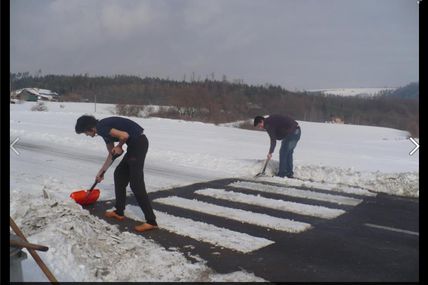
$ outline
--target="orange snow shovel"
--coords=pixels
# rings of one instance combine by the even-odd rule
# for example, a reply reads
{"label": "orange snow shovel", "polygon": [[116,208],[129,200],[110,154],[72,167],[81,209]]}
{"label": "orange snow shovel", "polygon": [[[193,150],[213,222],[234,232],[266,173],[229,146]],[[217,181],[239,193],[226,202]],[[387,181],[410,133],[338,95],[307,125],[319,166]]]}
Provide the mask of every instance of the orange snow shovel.
{"label": "orange snow shovel", "polygon": [[[70,197],[74,200],[79,204],[82,205],[89,205],[96,202],[98,199],[100,195],[100,190],[98,189],[94,189],[98,182],[95,180],[94,184],[92,186],[89,190],[82,190],[76,191],[70,194]],[[113,155],[111,162],[108,166],[107,168],[102,171],[101,176],[103,176],[108,168],[112,165],[115,159],[121,155],[115,155],[114,157]]]}

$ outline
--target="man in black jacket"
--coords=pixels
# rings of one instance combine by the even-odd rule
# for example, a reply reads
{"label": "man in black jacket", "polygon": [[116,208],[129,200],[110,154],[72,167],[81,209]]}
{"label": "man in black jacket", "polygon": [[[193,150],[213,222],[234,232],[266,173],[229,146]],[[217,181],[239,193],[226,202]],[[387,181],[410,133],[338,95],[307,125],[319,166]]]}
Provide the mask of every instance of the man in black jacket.
{"label": "man in black jacket", "polygon": [[298,141],[299,141],[301,134],[301,130],[297,122],[289,116],[275,115],[271,115],[266,118],[257,115],[254,119],[254,126],[261,129],[265,129],[268,133],[270,137],[270,147],[267,155],[267,159],[271,159],[273,153],[276,145],[276,140],[282,140],[279,154],[280,158],[279,170],[277,176],[284,177],[293,178],[293,153]]}
{"label": "man in black jacket", "polygon": [[[143,212],[147,222],[135,227],[135,231],[142,232],[158,228],[155,215],[148,197],[145,186],[143,169],[146,155],[148,150],[148,141],[146,137],[143,133],[143,128],[133,121],[122,117],[110,117],[99,120],[92,116],[86,115],[79,117],[76,123],[75,130],[78,134],[84,133],[88,136],[94,137],[96,135],[102,136],[106,144],[108,155],[104,164],[96,176],[96,181],[99,182],[103,180],[103,170],[107,168],[111,161],[113,155],[119,155],[123,153],[122,145],[127,143],[127,152],[124,157],[115,170],[114,176],[116,203],[114,211],[106,211],[105,216],[116,219],[120,221],[125,219],[124,213],[126,198],[126,188],[129,183],[136,199]],[[117,142],[116,146],[113,144]]]}

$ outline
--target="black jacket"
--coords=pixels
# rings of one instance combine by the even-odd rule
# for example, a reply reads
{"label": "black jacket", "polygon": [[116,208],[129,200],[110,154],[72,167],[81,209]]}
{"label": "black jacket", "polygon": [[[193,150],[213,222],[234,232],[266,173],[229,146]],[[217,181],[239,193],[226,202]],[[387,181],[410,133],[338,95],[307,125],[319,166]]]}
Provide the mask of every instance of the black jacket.
{"label": "black jacket", "polygon": [[264,120],[264,127],[269,135],[271,140],[269,153],[273,153],[276,145],[276,141],[284,139],[287,136],[291,134],[295,131],[298,126],[298,124],[295,120],[288,116],[278,115],[271,115]]}

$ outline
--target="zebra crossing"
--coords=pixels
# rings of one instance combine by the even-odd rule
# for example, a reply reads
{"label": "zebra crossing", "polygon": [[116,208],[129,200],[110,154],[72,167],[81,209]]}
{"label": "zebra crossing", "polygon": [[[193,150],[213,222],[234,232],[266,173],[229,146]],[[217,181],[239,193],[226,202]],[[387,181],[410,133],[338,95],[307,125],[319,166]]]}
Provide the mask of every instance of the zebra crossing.
{"label": "zebra crossing", "polygon": [[[243,270],[270,281],[286,280],[291,281],[376,280],[390,277],[391,267],[396,272],[403,272],[401,261],[406,260],[404,272],[409,276],[417,276],[418,239],[417,233],[418,202],[411,201],[376,193],[350,185],[321,185],[317,182],[268,179],[243,179],[231,178],[193,184],[149,193],[160,229],[137,234],[133,227],[145,220],[141,210],[132,194],[127,197],[126,218],[123,222],[105,218],[103,212],[114,207],[114,200],[100,200],[95,204],[86,207],[92,214],[117,227],[122,232],[130,232],[155,241],[167,250],[178,251],[191,261],[204,260],[210,268],[219,273],[229,273]],[[137,250],[147,250],[143,246]]]}
{"label": "zebra crossing", "polygon": [[[312,229],[314,225],[307,219],[319,220],[329,220],[334,219],[346,213],[346,211],[359,204],[368,196],[372,197],[374,193],[356,188],[354,192],[348,188],[345,192],[339,192],[337,186],[333,192],[326,189],[309,188],[311,183],[305,182],[304,186],[295,184],[291,186],[263,181],[237,179],[223,183],[198,184],[193,190],[182,191],[165,191],[167,195],[160,195],[152,200],[159,224],[162,229],[176,234],[189,237],[197,241],[243,253],[248,253],[275,244],[275,238],[265,231],[283,232],[289,234],[298,234]],[[258,228],[261,235],[242,231],[242,227],[236,228],[230,221]],[[187,217],[181,217],[175,213],[177,208],[198,216],[198,220]],[[211,224],[204,222],[206,217],[210,217]],[[168,211],[156,209],[161,206],[166,207]],[[287,214],[293,214],[293,218],[286,218]],[[275,212],[275,215],[265,213],[265,211]],[[217,224],[213,221],[223,221]],[[227,228],[222,225],[230,224]],[[306,219],[299,220],[300,216]],[[298,199],[298,202],[292,200]]]}
{"label": "zebra crossing", "polygon": [[[154,239],[158,238],[156,232],[165,233],[195,241],[195,247],[205,244],[216,249],[226,249],[232,252],[247,254],[273,245],[285,234],[294,235],[309,231],[321,223],[331,221],[341,216],[354,207],[358,206],[366,197],[372,197],[376,194],[363,189],[345,186],[331,185],[327,187],[314,182],[290,180],[280,183],[266,179],[249,180],[245,179],[224,179],[150,193],[153,206],[160,229],[149,234]],[[132,197],[129,197],[124,215],[138,223],[145,220],[140,208]],[[112,201],[105,201],[104,206],[91,209],[101,217],[104,210],[112,207]]]}

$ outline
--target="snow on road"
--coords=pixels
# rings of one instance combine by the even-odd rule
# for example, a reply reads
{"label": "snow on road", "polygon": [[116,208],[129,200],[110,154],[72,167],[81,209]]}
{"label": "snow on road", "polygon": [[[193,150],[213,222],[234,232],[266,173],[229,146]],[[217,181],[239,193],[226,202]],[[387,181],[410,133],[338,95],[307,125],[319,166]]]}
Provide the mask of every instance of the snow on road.
{"label": "snow on road", "polygon": [[335,203],[355,206],[362,202],[362,200],[344,196],[328,194],[310,191],[287,187],[286,188],[277,186],[267,185],[260,186],[260,184],[250,182],[240,181],[230,184],[229,186],[240,188],[244,188],[259,191],[278,194],[291,196],[292,197],[307,198],[320,201],[327,201]]}
{"label": "snow on road", "polygon": [[343,210],[330,208],[326,207],[286,201],[268,198],[261,197],[260,195],[256,196],[257,195],[245,194],[241,193],[232,191],[226,191],[222,189],[214,189],[209,188],[195,191],[195,193],[201,195],[211,197],[218,199],[242,203],[264,207],[304,215],[323,218],[329,219],[337,217],[346,212]]}

